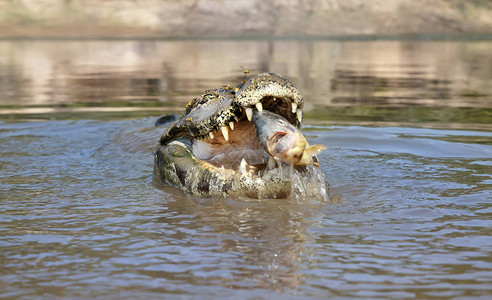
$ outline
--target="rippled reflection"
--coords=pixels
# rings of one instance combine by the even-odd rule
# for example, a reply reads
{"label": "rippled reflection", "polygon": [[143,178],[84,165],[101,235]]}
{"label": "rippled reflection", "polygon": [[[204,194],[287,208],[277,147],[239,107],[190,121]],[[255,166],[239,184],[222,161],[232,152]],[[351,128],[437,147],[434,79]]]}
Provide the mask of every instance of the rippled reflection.
{"label": "rippled reflection", "polygon": [[242,68],[248,68],[252,74],[275,71],[291,78],[309,101],[308,109],[315,105],[413,105],[491,108],[492,50],[489,42],[426,42],[410,41],[362,42],[304,41],[140,41],[112,42],[98,41],[48,42],[44,41],[16,42],[2,41],[0,45],[0,90],[3,94],[0,104],[5,105],[58,105],[81,106],[93,105],[122,106],[159,106],[187,102],[207,89],[221,86],[225,84],[235,85],[247,77],[242,72]]}

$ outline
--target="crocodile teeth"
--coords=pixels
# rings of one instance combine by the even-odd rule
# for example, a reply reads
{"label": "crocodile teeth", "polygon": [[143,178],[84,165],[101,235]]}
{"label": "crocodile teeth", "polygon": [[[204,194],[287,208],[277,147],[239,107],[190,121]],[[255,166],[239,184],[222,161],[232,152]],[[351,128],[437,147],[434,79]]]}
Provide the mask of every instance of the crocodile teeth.
{"label": "crocodile teeth", "polygon": [[228,141],[229,138],[228,133],[228,127],[226,126],[221,126],[220,128],[223,136],[226,141]]}
{"label": "crocodile teeth", "polygon": [[212,138],[213,140],[214,136],[213,132],[209,132],[209,136],[211,140]]}
{"label": "crocodile teeth", "polygon": [[260,112],[262,112],[263,111],[263,107],[261,102],[258,102],[256,105],[257,110]]}
{"label": "crocodile teeth", "polygon": [[267,166],[268,170],[271,170],[275,168],[276,167],[276,163],[274,159],[272,159],[274,158],[270,156],[268,161]]}
{"label": "crocodile teeth", "polygon": [[253,109],[251,108],[245,108],[245,110],[248,121],[252,121]]}
{"label": "crocodile teeth", "polygon": [[239,171],[241,174],[246,173],[247,162],[246,162],[244,158],[243,158],[240,163]]}
{"label": "crocodile teeth", "polygon": [[303,114],[302,110],[300,109],[298,110],[297,111],[297,118],[299,122],[302,122]]}
{"label": "crocodile teeth", "polygon": [[296,103],[292,103],[292,113],[296,113],[297,108],[297,104]]}
{"label": "crocodile teeth", "polygon": [[234,130],[234,122],[230,121],[232,122],[229,122],[229,126],[231,130]]}

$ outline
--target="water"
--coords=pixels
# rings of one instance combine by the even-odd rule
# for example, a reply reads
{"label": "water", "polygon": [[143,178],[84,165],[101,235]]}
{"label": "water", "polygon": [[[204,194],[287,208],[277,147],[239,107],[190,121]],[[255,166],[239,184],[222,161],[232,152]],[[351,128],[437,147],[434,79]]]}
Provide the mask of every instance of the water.
{"label": "water", "polygon": [[[492,97],[492,44],[488,42],[460,42],[214,41],[2,41],[0,47],[0,298],[9,298],[219,298],[457,298],[489,298],[492,294]],[[181,110],[185,103],[205,90],[245,79],[241,66],[253,73],[275,71],[292,78],[306,98],[304,133],[311,144],[324,144],[329,148],[319,155],[321,168],[329,183],[333,204],[309,198],[284,200],[206,199],[191,197],[152,180],[152,150],[162,129],[153,126],[158,114]]]}

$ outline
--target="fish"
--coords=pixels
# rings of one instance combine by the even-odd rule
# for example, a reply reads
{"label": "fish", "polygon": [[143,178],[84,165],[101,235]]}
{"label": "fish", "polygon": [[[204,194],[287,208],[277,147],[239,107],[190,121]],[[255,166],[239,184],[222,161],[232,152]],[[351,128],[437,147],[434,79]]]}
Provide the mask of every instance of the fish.
{"label": "fish", "polygon": [[254,109],[252,121],[255,125],[257,138],[264,150],[277,161],[287,164],[307,166],[308,165],[315,165],[319,166],[316,155],[328,148],[323,145],[309,145],[306,139],[299,129],[281,116],[267,110],[259,111]]}

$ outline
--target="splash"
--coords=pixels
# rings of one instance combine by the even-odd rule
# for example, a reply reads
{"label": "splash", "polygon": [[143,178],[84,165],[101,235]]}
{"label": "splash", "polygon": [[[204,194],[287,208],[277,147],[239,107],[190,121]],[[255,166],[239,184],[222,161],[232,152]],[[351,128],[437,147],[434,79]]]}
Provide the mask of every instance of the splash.
{"label": "splash", "polygon": [[305,167],[307,171],[300,172],[294,168],[293,164],[288,164],[279,160],[278,158],[274,158],[277,163],[278,173],[282,180],[291,182],[291,192],[290,197],[298,201],[304,201],[307,199],[313,199],[319,201],[326,202],[330,202],[328,187],[324,174],[318,167],[311,165]]}
{"label": "splash", "polygon": [[275,162],[276,160],[279,176],[280,178],[285,181],[291,181],[292,176],[295,171],[292,163],[287,163],[280,160],[279,158],[275,157],[274,158]]}
{"label": "splash", "polygon": [[291,184],[292,188],[290,197],[298,201],[314,200],[324,202],[329,202],[330,200],[328,192],[328,185],[326,181],[325,177],[323,173],[318,167],[312,166],[307,166],[307,172],[301,172],[294,170],[291,178],[292,182]]}

